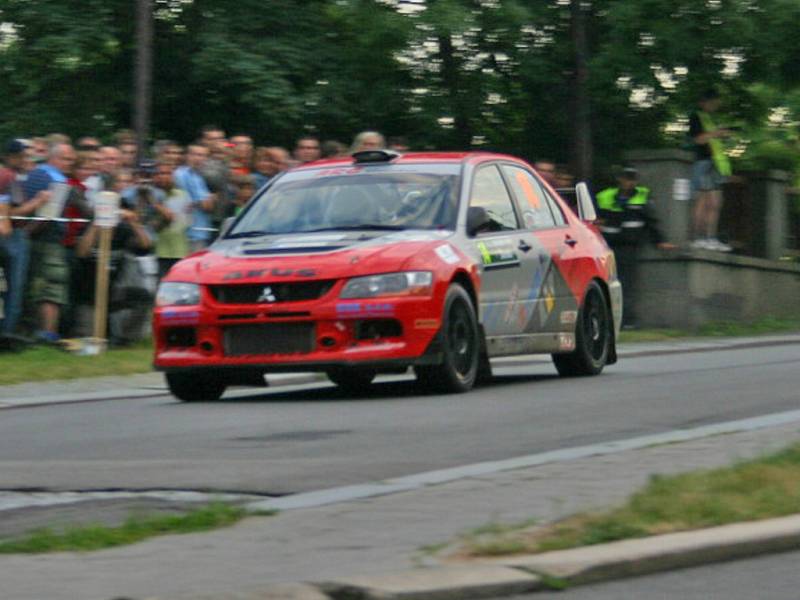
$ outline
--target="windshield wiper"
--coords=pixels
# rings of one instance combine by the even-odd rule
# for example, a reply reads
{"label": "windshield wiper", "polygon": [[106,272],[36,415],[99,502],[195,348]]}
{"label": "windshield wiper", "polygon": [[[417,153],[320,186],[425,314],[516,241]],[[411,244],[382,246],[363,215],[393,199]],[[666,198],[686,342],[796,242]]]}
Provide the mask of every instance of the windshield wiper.
{"label": "windshield wiper", "polygon": [[271,234],[267,231],[259,230],[252,230],[250,231],[246,231],[230,233],[225,236],[225,239],[243,238],[258,237]]}
{"label": "windshield wiper", "polygon": [[330,231],[353,231],[364,230],[387,231],[399,231],[407,229],[407,226],[384,224],[370,224],[366,223],[364,224],[332,226],[312,229],[294,232],[295,233],[304,233]]}

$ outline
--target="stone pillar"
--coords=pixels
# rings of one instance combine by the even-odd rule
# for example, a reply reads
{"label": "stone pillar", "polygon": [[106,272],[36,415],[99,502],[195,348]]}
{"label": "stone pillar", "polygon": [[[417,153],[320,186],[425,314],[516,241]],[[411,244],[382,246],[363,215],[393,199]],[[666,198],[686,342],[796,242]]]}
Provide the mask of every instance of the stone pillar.
{"label": "stone pillar", "polygon": [[635,150],[624,153],[625,164],[638,169],[640,184],[650,188],[654,211],[659,220],[661,229],[667,240],[673,243],[682,244],[688,241],[691,215],[691,199],[690,184],[692,163],[694,159],[693,153],[676,149],[659,149],[657,150]]}
{"label": "stone pillar", "polygon": [[773,170],[761,173],[750,174],[748,178],[750,185],[753,208],[753,218],[755,222],[754,241],[754,250],[756,256],[774,260],[781,258],[786,252],[789,229],[788,218],[789,218],[788,193],[789,177],[787,173]]}

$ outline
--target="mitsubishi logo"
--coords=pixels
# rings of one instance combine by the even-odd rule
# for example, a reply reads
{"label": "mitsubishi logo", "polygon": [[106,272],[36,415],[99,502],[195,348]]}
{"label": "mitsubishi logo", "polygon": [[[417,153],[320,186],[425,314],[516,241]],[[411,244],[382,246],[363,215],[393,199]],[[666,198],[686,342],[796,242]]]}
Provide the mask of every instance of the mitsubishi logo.
{"label": "mitsubishi logo", "polygon": [[273,303],[277,301],[277,298],[274,293],[270,286],[265,286],[256,301],[258,303]]}

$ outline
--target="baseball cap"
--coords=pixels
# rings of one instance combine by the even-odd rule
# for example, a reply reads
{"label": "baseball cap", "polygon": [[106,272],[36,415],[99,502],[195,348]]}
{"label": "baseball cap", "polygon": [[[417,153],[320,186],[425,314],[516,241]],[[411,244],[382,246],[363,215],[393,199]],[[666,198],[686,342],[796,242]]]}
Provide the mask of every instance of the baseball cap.
{"label": "baseball cap", "polygon": [[4,151],[4,155],[13,155],[22,153],[29,146],[21,140],[17,139],[12,139],[5,144]]}
{"label": "baseball cap", "polygon": [[638,179],[638,172],[635,168],[631,167],[624,167],[620,172],[620,177],[627,179]]}

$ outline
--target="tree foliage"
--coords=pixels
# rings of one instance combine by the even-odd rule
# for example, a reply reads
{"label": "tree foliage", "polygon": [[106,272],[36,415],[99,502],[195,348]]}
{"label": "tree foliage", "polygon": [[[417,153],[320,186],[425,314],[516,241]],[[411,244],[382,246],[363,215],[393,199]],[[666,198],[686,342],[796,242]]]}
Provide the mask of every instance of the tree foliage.
{"label": "tree foliage", "polygon": [[[348,142],[356,131],[369,128],[408,137],[417,148],[485,148],[569,162],[575,66],[570,0],[154,0],[155,48],[153,115],[153,136],[192,140],[200,126],[213,121],[231,132],[247,131],[260,142],[289,144],[303,131]],[[789,140],[799,119],[800,59],[792,44],[800,34],[800,2],[791,0],[581,0],[588,21],[588,92],[597,169],[605,169],[629,148],[675,144],[681,136],[680,127],[700,91],[714,84],[724,92],[728,117],[749,125],[752,139]],[[1,136],[42,134],[53,131],[106,136],[131,122],[134,43],[134,3],[129,0],[0,0],[0,69],[4,75],[0,127]],[[788,110],[778,132],[764,129],[781,106]]]}

